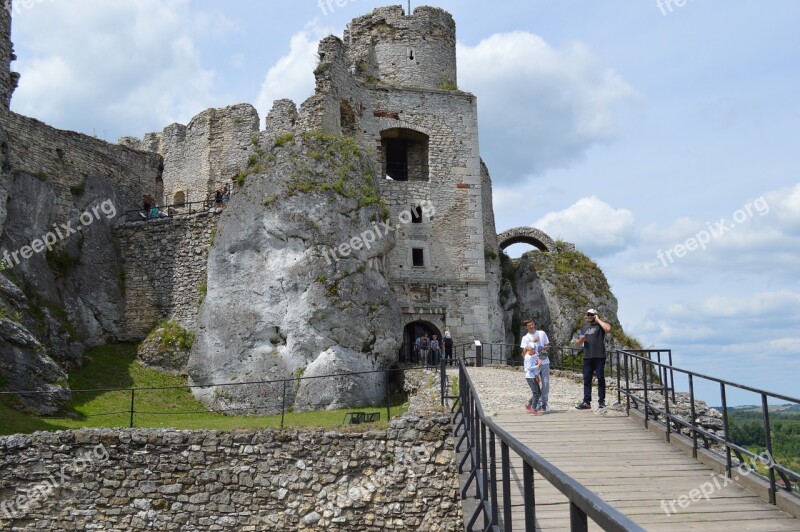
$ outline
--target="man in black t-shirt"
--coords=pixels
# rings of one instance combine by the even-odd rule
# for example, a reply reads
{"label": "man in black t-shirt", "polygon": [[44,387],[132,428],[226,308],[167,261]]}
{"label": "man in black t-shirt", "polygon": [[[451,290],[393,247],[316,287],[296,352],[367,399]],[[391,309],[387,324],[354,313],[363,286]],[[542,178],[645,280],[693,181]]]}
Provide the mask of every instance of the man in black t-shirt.
{"label": "man in black t-shirt", "polygon": [[598,392],[599,408],[605,408],[605,383],[604,368],[606,359],[605,342],[605,334],[611,331],[611,326],[599,318],[597,311],[592,308],[587,311],[588,325],[577,333],[576,345],[584,347],[583,364],[584,395],[582,403],[576,405],[576,409],[585,410],[591,408],[591,390],[593,375],[597,375],[598,383]]}

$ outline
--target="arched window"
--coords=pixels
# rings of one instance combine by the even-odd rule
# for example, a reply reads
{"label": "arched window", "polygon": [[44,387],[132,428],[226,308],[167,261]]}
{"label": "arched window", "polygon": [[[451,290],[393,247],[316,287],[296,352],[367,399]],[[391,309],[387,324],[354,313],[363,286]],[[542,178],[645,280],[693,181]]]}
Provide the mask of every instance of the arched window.
{"label": "arched window", "polygon": [[182,206],[185,204],[186,200],[185,192],[183,191],[179,191],[174,194],[173,201],[173,205],[178,206]]}
{"label": "arched window", "polygon": [[396,181],[421,180],[426,182],[429,178],[428,156],[429,152],[429,137],[423,133],[403,128],[391,128],[381,132],[381,148],[382,166],[384,175]]}

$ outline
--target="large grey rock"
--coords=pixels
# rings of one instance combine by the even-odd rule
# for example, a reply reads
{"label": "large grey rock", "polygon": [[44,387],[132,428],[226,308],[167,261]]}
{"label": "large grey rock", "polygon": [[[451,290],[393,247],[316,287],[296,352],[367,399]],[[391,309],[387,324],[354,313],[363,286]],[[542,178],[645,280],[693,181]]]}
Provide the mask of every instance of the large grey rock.
{"label": "large grey rock", "polygon": [[612,325],[612,337],[625,338],[617,316],[618,304],[601,269],[590,258],[578,251],[560,250],[556,252],[531,251],[511,263],[505,263],[505,276],[513,280],[514,298],[508,293],[504,298],[515,325],[521,327],[521,321],[528,317],[536,319],[537,327],[546,331],[553,345],[563,346],[571,343],[574,332],[586,324],[585,313],[588,308],[597,308],[602,318]]}
{"label": "large grey rock", "polygon": [[[395,362],[401,339],[403,321],[399,306],[383,274],[384,254],[395,244],[392,235],[376,237],[381,215],[379,204],[374,201],[371,165],[350,140],[311,134],[280,147],[268,147],[273,153],[261,152],[260,162],[251,164],[252,173],[221,215],[209,257],[207,295],[200,310],[197,336],[188,365],[191,382],[200,384],[291,379],[303,373],[309,376],[330,372],[380,370]],[[346,385],[334,379],[308,379],[272,384],[194,389],[197,396],[217,409],[243,408],[253,412],[279,412],[283,404],[305,407],[312,396],[317,404],[350,405],[373,402],[383,383],[375,380],[383,377],[359,378]],[[337,252],[335,259],[329,251],[370,230],[376,241],[344,257]]]}

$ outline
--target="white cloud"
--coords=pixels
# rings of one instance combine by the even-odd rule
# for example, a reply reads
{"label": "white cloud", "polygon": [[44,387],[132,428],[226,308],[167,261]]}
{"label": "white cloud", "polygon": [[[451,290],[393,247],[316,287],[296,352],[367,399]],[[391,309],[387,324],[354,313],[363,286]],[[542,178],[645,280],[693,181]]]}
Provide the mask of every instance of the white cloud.
{"label": "white cloud", "polygon": [[299,105],[307,98],[314,93],[315,81],[313,72],[318,62],[317,53],[319,40],[323,37],[332,33],[329,29],[319,27],[312,23],[303,30],[294,34],[291,38],[289,52],[278,60],[274,66],[270,68],[265,77],[256,100],[256,107],[262,117],[266,116],[272,107],[273,102],[278,99],[289,98]]}
{"label": "white cloud", "polygon": [[624,208],[616,209],[594,196],[580,200],[563,211],[548,213],[532,225],[546,233],[553,238],[559,238],[576,244],[578,248],[592,256],[600,256],[615,253],[629,246],[633,237],[634,219],[632,212]]}
{"label": "white cloud", "polygon": [[184,122],[207,107],[213,99],[214,70],[204,68],[194,41],[195,22],[201,27],[206,25],[201,16],[192,16],[186,0],[73,0],[69,2],[42,3],[15,20],[15,39],[24,41],[29,53],[14,64],[22,76],[12,104],[15,111],[38,118],[57,127],[66,127],[115,140],[120,134],[140,134],[145,131],[159,129],[173,121]]}
{"label": "white cloud", "polygon": [[529,32],[518,31],[510,33],[492,35],[475,46],[458,45],[459,86],[479,96],[482,152],[493,154],[494,159],[487,161],[499,176],[515,181],[551,168],[564,167],[582,158],[591,145],[612,141],[619,135],[626,114],[635,109],[639,98],[634,90],[614,71],[606,67],[582,44],[574,43],[562,49],[554,49],[540,37]]}

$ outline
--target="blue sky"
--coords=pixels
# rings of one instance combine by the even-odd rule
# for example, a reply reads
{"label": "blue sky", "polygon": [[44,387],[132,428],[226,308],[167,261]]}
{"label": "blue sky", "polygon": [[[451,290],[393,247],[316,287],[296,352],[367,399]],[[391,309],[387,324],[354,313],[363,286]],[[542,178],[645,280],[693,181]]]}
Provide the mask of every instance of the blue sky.
{"label": "blue sky", "polygon": [[[768,2],[689,0],[682,6],[647,0],[607,2],[513,0],[494,2],[442,0],[428,3],[451,11],[458,25],[459,86],[478,95],[482,156],[492,171],[497,230],[530,224],[576,244],[602,266],[620,303],[619,316],[627,331],[648,346],[673,348],[678,366],[798,397],[800,354],[795,332],[800,324],[800,176],[797,169],[800,150],[800,41],[795,36],[800,3],[784,0]],[[339,0],[321,8],[316,0],[287,2],[252,0],[39,0],[18,9],[12,30],[22,79],[11,108],[60,128],[76,130],[110,140],[157,130],[175,121],[184,123],[206,108],[245,102],[256,104],[262,119],[274,98],[289,97],[299,103],[313,92],[316,41],[329,33],[340,35],[348,21],[383,3],[369,0]],[[710,389],[703,392],[713,404],[719,401]],[[755,402],[741,394],[733,402]],[[512,256],[526,250],[515,245]]]}

